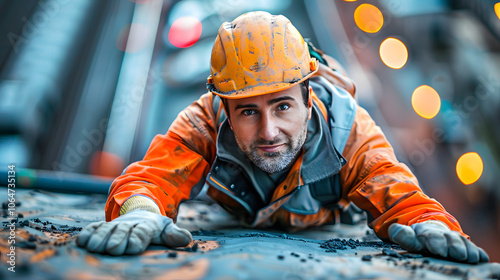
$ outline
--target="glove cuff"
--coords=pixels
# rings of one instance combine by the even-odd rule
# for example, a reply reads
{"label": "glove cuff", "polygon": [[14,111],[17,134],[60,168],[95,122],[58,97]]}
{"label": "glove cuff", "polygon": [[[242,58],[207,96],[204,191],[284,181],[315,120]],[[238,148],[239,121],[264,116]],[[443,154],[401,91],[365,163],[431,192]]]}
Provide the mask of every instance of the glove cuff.
{"label": "glove cuff", "polygon": [[120,216],[137,209],[144,210],[158,214],[162,214],[157,204],[151,199],[147,197],[139,195],[135,195],[128,198],[123,204],[120,209]]}
{"label": "glove cuff", "polygon": [[443,222],[438,220],[427,220],[423,222],[420,223],[423,224],[434,224],[442,227],[446,229],[450,230],[449,226]]}

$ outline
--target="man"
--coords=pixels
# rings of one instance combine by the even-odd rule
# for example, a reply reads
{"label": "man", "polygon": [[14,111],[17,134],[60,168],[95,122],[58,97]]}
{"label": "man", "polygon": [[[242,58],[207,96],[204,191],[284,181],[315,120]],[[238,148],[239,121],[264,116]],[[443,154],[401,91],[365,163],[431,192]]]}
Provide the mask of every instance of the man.
{"label": "man", "polygon": [[117,255],[142,253],[150,243],[173,247],[185,246],[192,240],[191,233],[173,224],[179,203],[196,195],[206,182],[209,186],[207,193],[246,225],[252,227],[278,226],[292,231],[334,222],[339,202],[352,202],[369,214],[370,226],[381,239],[393,241],[408,250],[469,263],[488,262],[487,254],[472,243],[462,231],[458,222],[436,201],[426,196],[408,167],[397,161],[392,148],[366,111],[357,105],[352,96],[355,88],[333,59],[308,46],[287,18],[263,12],[251,12],[221,26],[213,47],[211,58],[211,74],[206,85],[210,91],[179,114],[165,135],[156,136],[143,160],[132,164],[112,184],[106,206],[106,221],[90,224],[79,236],[77,244],[93,252]]}

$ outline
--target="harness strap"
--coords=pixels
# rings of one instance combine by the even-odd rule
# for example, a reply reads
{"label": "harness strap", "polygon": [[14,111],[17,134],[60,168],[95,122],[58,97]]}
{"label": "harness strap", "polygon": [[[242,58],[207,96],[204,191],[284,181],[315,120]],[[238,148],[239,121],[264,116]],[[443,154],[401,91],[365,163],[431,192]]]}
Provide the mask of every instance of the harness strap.
{"label": "harness strap", "polygon": [[217,126],[218,128],[226,118],[225,109],[223,108],[223,104],[220,97],[216,95],[212,95],[212,109],[216,116]]}

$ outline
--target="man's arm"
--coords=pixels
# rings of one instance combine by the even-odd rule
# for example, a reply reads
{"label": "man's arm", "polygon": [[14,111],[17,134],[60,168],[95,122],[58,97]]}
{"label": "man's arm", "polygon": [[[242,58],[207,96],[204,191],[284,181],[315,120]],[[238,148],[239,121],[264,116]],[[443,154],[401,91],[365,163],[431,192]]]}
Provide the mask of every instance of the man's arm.
{"label": "man's arm", "polygon": [[[340,172],[341,180],[343,184],[343,196],[368,212],[373,218],[370,225],[374,230],[378,237],[398,243],[409,250],[425,252],[461,261],[475,262],[487,260],[487,256],[481,249],[476,247],[463,232],[457,220],[445,210],[441,204],[425,195],[419,186],[416,178],[405,164],[398,161],[391,146],[380,129],[365,110],[358,106],[356,118],[343,154],[348,162]],[[471,254],[480,256],[469,258],[464,256],[463,251],[453,255],[457,247],[465,248]]]}
{"label": "man's arm", "polygon": [[[160,213],[174,219],[177,215],[177,209],[180,202],[189,198],[193,187],[203,183],[211,163],[215,157],[216,126],[215,121],[215,114],[212,110],[212,95],[206,94],[180,113],[165,135],[157,135],[153,140],[143,160],[133,163],[127,167],[126,171],[113,182],[105,208],[107,221],[117,218],[123,210],[122,206],[130,199],[137,200],[140,204],[153,206],[152,201],[157,206]],[[133,209],[136,203],[130,203]]]}
{"label": "man's arm", "polygon": [[159,135],[154,138],[143,160],[130,165],[123,174],[113,182],[106,205],[106,221],[91,223],[78,235],[77,244],[92,252],[116,255],[141,253],[151,244],[165,245],[170,247],[185,246],[193,239],[190,232],[175,225],[173,220],[177,215],[177,209],[180,202],[189,198],[193,187],[199,184],[203,184],[211,162],[215,156],[216,127],[215,122],[216,117],[212,109],[211,94],[206,94],[180,113],[170,128],[166,135]]}

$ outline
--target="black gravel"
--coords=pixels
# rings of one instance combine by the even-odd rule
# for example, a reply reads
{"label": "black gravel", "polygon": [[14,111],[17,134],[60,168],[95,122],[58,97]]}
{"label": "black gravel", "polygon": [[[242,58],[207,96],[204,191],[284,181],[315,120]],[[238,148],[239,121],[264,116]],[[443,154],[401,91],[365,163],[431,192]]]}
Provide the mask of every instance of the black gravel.
{"label": "black gravel", "polygon": [[398,258],[402,258],[402,256],[400,254],[393,250],[387,248],[383,248],[382,253],[385,255]]}
{"label": "black gravel", "polygon": [[404,256],[406,258],[412,259],[411,258],[415,259],[419,258],[423,258],[423,255],[417,254],[405,254],[401,255]]}
{"label": "black gravel", "polygon": [[18,242],[16,243],[16,247],[24,248],[29,249],[36,249],[36,243],[27,241],[21,241],[23,242]]}
{"label": "black gravel", "polygon": [[371,255],[365,255],[361,257],[362,261],[371,261],[372,257]]}
{"label": "black gravel", "polygon": [[224,235],[224,233],[219,231],[213,230],[209,230],[199,229],[201,230],[191,231],[192,236],[193,235],[202,236],[213,236]]}
{"label": "black gravel", "polygon": [[[10,201],[5,201],[3,202],[2,203],[2,209],[6,209],[5,210],[9,208],[8,206],[9,202]],[[14,206],[20,206],[22,205],[21,202],[17,201],[13,203],[16,205]]]}
{"label": "black gravel", "polygon": [[14,221],[17,223],[17,227],[28,227],[36,229],[44,232],[63,233],[76,233],[81,231],[83,227],[78,227],[70,226],[66,224],[54,224],[48,221],[43,221],[38,218],[34,218],[36,219],[27,219]]}
{"label": "black gravel", "polygon": [[337,252],[337,250],[355,249],[359,247],[383,248],[402,249],[399,245],[388,243],[380,241],[376,242],[368,242],[351,239],[346,239],[334,238],[336,239],[331,239],[324,242],[320,244],[320,248],[326,249],[326,252]]}
{"label": "black gravel", "polygon": [[192,252],[196,252],[198,249],[198,243],[194,243],[194,244],[191,249]]}

